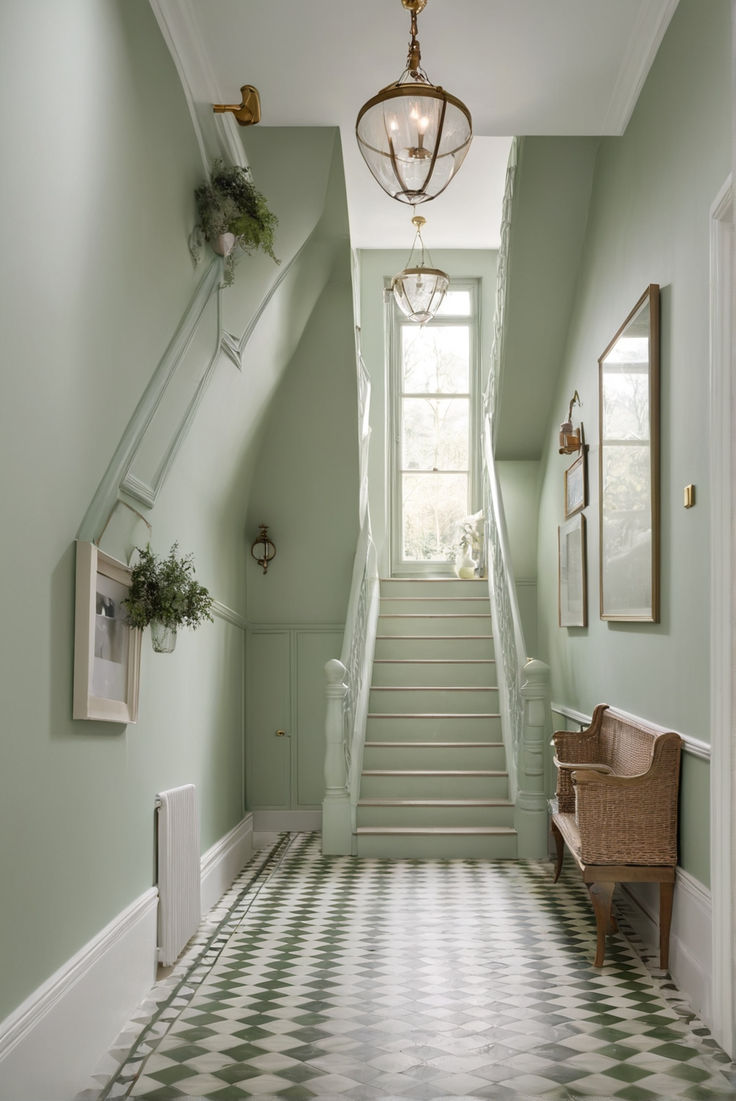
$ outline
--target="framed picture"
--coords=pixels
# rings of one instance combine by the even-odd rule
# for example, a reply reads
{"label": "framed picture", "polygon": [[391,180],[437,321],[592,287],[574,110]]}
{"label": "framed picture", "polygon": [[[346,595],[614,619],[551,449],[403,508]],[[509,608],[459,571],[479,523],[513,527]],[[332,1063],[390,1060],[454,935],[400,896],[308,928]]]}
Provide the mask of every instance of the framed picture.
{"label": "framed picture", "polygon": [[564,471],[565,519],[569,518],[581,511],[587,506],[587,473],[586,448],[583,444],[579,457]]}
{"label": "framed picture", "polygon": [[141,632],[128,627],[122,603],[130,588],[130,568],[101,552],[93,543],[78,541],[76,547],[76,589],[73,718],[135,724],[137,719],[139,686]]}
{"label": "framed picture", "polygon": [[586,529],[584,516],[579,514],[558,527],[558,583],[559,623],[560,627],[587,627]]}
{"label": "framed picture", "polygon": [[659,622],[659,566],[660,550],[659,499],[659,286],[650,284],[599,360],[600,617],[607,620]]}

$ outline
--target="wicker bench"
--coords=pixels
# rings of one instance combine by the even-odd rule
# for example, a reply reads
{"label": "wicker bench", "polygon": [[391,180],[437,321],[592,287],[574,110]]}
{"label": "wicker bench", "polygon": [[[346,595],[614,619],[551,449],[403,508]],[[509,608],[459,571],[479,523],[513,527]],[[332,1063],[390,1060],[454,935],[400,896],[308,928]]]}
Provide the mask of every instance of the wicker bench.
{"label": "wicker bench", "polygon": [[597,923],[596,967],[604,962],[606,934],[617,929],[610,909],[615,883],[656,882],[659,886],[660,968],[668,968],[670,927],[677,855],[677,814],[681,739],[675,732],[666,732],[601,704],[596,707],[590,727],[581,731],[558,731],[553,736],[557,774],[557,804],[551,823],[556,849],[555,883],[562,868],[565,845],[575,860],[591,896]]}

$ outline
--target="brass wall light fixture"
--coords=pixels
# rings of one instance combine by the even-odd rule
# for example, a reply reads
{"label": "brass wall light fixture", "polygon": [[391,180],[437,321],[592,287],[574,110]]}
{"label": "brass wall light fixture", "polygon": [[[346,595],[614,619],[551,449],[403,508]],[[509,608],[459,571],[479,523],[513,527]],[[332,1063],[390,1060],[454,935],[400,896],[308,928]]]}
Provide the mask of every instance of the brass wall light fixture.
{"label": "brass wall light fixture", "polygon": [[254,86],[246,84],[241,87],[241,103],[237,105],[213,104],[213,113],[219,113],[232,112],[240,126],[254,125],[260,122],[261,110],[260,97],[258,91]]}
{"label": "brass wall light fixture", "polygon": [[251,546],[251,554],[266,575],[269,563],[272,561],[276,554],[276,550],[275,546],[268,536],[268,526],[264,524],[259,524],[259,535]]}
{"label": "brass wall light fixture", "polygon": [[582,445],[581,433],[582,425],[573,429],[572,418],[572,410],[574,405],[583,406],[577,390],[575,390],[569,404],[567,420],[560,425],[559,442],[559,454],[571,454],[580,450]]}
{"label": "brass wall light fixture", "polygon": [[[391,290],[398,307],[409,320],[422,324],[432,319],[436,314],[443,300],[449,285],[449,278],[446,273],[431,266],[425,266],[425,250],[421,230],[427,219],[416,214],[412,219],[412,224],[417,228],[406,268],[392,278]],[[411,264],[417,244],[422,247],[418,263]]]}
{"label": "brass wall light fixture", "polygon": [[382,89],[361,107],[356,120],[356,136],[361,153],[375,179],[392,198],[413,205],[433,199],[445,189],[461,166],[472,140],[472,121],[470,112],[463,102],[440,87],[432,84],[422,68],[416,16],[426,7],[427,0],[401,0],[402,6],[411,13],[410,40],[406,67],[398,80]]}

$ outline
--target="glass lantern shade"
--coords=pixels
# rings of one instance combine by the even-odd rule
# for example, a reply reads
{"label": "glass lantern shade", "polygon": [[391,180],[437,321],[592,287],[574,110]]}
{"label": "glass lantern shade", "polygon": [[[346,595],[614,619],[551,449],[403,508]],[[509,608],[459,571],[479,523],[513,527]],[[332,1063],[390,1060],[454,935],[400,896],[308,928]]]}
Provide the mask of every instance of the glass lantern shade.
{"label": "glass lantern shade", "polygon": [[356,123],[356,135],[360,151],[372,174],[384,191],[394,199],[413,205],[433,199],[446,188],[462,164],[472,139],[472,123],[470,113],[462,102],[439,87],[429,83],[415,82],[403,84],[399,82],[382,90],[361,108]]}
{"label": "glass lantern shade", "polygon": [[415,267],[406,269],[393,278],[391,288],[398,307],[409,320],[422,324],[432,319],[439,308],[449,285],[449,279],[446,273],[434,268]]}

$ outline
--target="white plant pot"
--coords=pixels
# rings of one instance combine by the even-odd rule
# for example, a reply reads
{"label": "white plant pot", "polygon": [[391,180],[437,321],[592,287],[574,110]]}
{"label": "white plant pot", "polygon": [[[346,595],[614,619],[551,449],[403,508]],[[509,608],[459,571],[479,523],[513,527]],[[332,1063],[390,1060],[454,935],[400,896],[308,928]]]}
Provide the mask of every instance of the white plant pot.
{"label": "white plant pot", "polygon": [[154,620],[151,623],[151,638],[153,650],[158,653],[171,653],[175,650],[177,632],[176,628]]}
{"label": "white plant pot", "polygon": [[214,251],[219,255],[225,257],[229,256],[235,246],[236,238],[233,233],[227,232],[218,236],[212,245]]}

